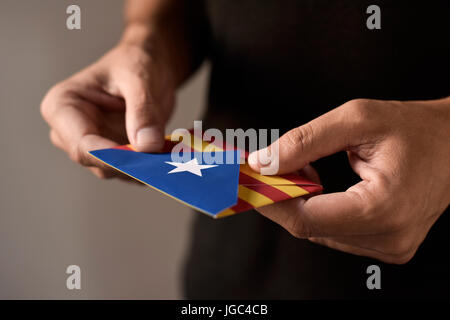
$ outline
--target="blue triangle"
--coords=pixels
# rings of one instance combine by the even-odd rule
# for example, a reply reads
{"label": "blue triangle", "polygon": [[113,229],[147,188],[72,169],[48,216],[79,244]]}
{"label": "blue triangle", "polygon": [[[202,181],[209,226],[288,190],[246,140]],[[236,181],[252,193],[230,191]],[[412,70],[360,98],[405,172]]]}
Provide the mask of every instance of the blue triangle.
{"label": "blue triangle", "polygon": [[[222,159],[221,163],[214,167],[201,170],[202,177],[186,171],[169,174],[167,173],[177,167],[165,162],[182,162],[172,160],[171,153],[161,153],[155,154],[143,153],[119,149],[103,149],[89,152],[96,158],[122,172],[200,211],[214,216],[237,203],[237,198],[239,175],[239,150],[210,153],[191,152],[184,162],[188,161],[196,157],[200,164],[211,164],[202,162],[202,155],[211,155],[216,159]],[[232,164],[225,163],[233,158]]]}

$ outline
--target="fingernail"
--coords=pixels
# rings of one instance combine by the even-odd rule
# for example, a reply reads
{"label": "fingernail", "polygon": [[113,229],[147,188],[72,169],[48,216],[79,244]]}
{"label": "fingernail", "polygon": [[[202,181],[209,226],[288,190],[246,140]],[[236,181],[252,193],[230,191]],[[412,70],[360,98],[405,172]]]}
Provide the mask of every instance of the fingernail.
{"label": "fingernail", "polygon": [[[270,156],[269,152],[271,152],[266,148],[265,148],[258,151],[255,151],[250,154],[248,158],[248,162],[251,166],[264,167],[270,165]],[[260,161],[264,159],[268,159],[268,162],[262,161]]]}
{"label": "fingernail", "polygon": [[137,132],[136,139],[136,146],[139,151],[150,152],[154,151],[158,151],[162,146],[164,139],[163,135],[160,129],[155,127],[147,127],[141,129]]}
{"label": "fingernail", "polygon": [[249,155],[247,160],[249,165],[254,166],[258,166],[257,153],[257,151],[256,151],[254,152],[253,152]]}

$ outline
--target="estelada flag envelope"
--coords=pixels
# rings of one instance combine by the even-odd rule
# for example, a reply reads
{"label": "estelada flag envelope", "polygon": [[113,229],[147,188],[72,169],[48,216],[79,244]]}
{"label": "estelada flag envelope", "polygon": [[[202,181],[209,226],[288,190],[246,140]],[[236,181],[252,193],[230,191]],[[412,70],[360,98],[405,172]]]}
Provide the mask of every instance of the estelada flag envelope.
{"label": "estelada flag envelope", "polygon": [[[170,136],[166,136],[166,143],[162,153],[146,153],[136,152],[130,144],[107,149],[97,150],[89,152],[92,156],[119,171],[197,210],[216,218],[220,218],[285,200],[321,191],[322,186],[313,182],[298,174],[288,174],[276,176],[264,176],[253,171],[247,163],[239,164],[240,157],[247,158],[248,154],[244,151],[229,147],[221,142],[207,142],[192,134],[183,137],[181,143],[189,141],[190,153],[182,157],[187,161],[172,161],[172,148],[177,142],[172,142]],[[204,164],[202,160],[204,156],[214,156],[215,164]]]}

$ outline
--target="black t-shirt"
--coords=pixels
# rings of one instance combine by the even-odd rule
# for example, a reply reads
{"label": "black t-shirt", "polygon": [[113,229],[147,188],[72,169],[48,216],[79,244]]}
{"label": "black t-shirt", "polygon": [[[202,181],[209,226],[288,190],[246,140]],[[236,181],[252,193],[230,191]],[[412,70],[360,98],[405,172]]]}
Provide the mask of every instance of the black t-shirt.
{"label": "black t-shirt", "polygon": [[[352,99],[363,98],[394,100],[422,100],[443,98],[450,95],[450,34],[448,1],[415,1],[301,0],[205,0],[204,5],[212,70],[205,126],[220,128],[279,128],[282,132],[298,126]],[[373,297],[392,298],[450,296],[450,220],[449,213],[445,212],[433,227],[413,259],[405,265],[388,265],[375,260],[343,253],[293,237],[284,229],[255,212],[247,212],[219,220],[214,220],[201,214],[196,215],[192,233],[192,239],[184,273],[185,293],[188,298],[360,298]],[[344,152],[317,161],[313,165],[319,172],[326,192],[342,191],[360,180],[350,168]],[[366,286],[366,269],[372,263],[381,267],[381,290],[368,290]],[[381,10],[381,30],[369,30],[366,25],[368,5],[377,4]]]}

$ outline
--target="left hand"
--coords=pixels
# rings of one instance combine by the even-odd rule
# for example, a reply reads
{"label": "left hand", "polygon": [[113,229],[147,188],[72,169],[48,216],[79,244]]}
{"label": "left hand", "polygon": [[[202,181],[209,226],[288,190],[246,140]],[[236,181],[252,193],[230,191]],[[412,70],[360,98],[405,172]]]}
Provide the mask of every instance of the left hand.
{"label": "left hand", "polygon": [[[450,203],[450,98],[440,100],[400,102],[358,99],[350,101],[312,121],[288,132],[279,139],[279,174],[295,171],[318,159],[343,150],[347,151],[350,165],[363,180],[344,192],[318,195],[308,199],[298,198],[259,208],[259,212],[282,226],[294,235],[345,252],[375,258],[388,263],[403,264],[411,259],[431,228]],[[258,162],[259,157],[256,151],[249,156],[249,164],[257,172],[264,166]]]}

